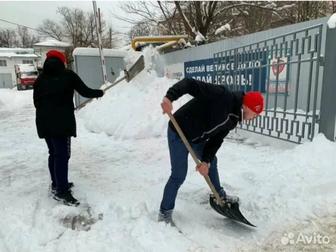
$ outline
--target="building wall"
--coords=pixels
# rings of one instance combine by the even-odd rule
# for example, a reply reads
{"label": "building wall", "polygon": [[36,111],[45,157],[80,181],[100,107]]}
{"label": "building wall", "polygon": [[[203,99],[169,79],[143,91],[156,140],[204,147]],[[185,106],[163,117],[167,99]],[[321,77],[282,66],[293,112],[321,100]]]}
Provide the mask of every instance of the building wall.
{"label": "building wall", "polygon": [[[99,55],[95,56],[91,55],[90,56],[86,55],[74,55],[74,61],[73,70],[77,73],[87,86],[97,89],[104,83],[101,65],[100,57]],[[107,77],[109,82],[113,83],[120,76],[120,72],[124,70],[125,66],[123,57],[105,56],[106,67]],[[75,100],[77,106],[87,99],[76,93]]]}

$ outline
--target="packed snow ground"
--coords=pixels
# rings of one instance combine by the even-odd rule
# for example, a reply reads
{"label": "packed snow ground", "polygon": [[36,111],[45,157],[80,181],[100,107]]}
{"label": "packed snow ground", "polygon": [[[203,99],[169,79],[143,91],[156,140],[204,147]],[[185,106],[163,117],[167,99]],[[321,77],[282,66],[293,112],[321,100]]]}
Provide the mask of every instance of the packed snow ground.
{"label": "packed snow ground", "polygon": [[[88,231],[71,229],[63,223],[66,217],[80,214],[84,208],[65,207],[54,201],[48,193],[49,181],[46,143],[37,137],[34,119],[35,110],[32,103],[32,91],[0,90],[0,207],[2,215],[0,219],[0,251],[44,251],[243,251],[266,250],[272,247],[285,250],[293,250],[294,246],[281,244],[282,232],[299,231],[292,226],[299,226],[303,223],[309,227],[313,225],[309,220],[334,215],[336,208],[336,157],[336,143],[328,141],[323,135],[316,136],[315,140],[301,145],[294,145],[240,131],[231,133],[217,154],[219,161],[219,170],[224,187],[229,193],[238,195],[241,199],[241,211],[258,228],[251,228],[233,222],[220,216],[212,210],[208,203],[209,190],[204,180],[195,170],[191,159],[187,178],[178,195],[174,217],[176,223],[183,233],[179,233],[176,229],[157,222],[158,210],[164,186],[170,173],[169,157],[166,136],[168,118],[161,113],[160,102],[166,91],[175,81],[159,78],[151,71],[145,70],[129,83],[124,82],[111,89],[104,97],[91,103],[77,113],[78,137],[72,139],[72,156],[70,162],[70,180],[75,183],[74,194],[82,202],[90,205],[93,218],[97,219],[102,216]],[[189,98],[185,97],[173,104],[178,107]],[[331,233],[328,247],[336,249]]]}

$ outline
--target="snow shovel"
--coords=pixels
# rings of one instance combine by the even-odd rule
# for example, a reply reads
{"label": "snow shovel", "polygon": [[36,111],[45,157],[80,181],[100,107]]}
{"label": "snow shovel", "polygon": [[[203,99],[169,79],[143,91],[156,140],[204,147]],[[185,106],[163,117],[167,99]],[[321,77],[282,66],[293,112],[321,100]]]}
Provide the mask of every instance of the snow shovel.
{"label": "snow shovel", "polygon": [[[132,80],[136,75],[144,69],[144,57],[142,54],[137,60],[130,68],[129,70],[124,69],[124,76],[120,78],[102,90],[105,92],[117,84],[124,80],[125,80],[128,82]],[[95,98],[90,98],[82,103],[76,107],[76,110],[78,110],[82,108],[93,100]]]}
{"label": "snow shovel", "polygon": [[[242,214],[239,209],[239,203],[237,202],[234,203],[226,202],[221,198],[212,183],[208,175],[205,175],[204,177],[211,190],[213,194],[210,197],[209,201],[212,208],[218,213],[235,221],[243,223],[250,226],[256,227],[256,226],[250,223]],[[176,130],[191,155],[193,159],[196,164],[197,165],[201,163],[199,159],[197,157],[191,146],[185,136],[174,117],[171,113],[167,113]]]}

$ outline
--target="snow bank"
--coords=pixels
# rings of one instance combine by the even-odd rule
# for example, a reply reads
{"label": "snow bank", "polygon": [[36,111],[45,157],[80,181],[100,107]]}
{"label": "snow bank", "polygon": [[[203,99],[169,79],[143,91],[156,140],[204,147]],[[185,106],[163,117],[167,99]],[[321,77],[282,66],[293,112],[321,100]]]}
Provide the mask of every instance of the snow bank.
{"label": "snow bank", "polygon": [[[168,88],[177,81],[164,78],[158,78],[154,72],[149,72],[144,71],[129,83],[123,82],[118,84],[109,91],[105,95],[100,101],[92,103],[88,106],[79,112],[80,116],[85,122],[85,127],[90,131],[99,133],[103,132],[110,136],[122,139],[145,139],[149,137],[156,137],[164,135],[167,121],[167,117],[162,115],[160,103]],[[173,105],[177,107],[187,98],[185,98]]]}
{"label": "snow bank", "polygon": [[30,105],[33,104],[33,91],[31,90],[22,91],[18,91],[14,88],[15,89],[0,89],[0,111],[1,109],[12,110],[16,110]]}
{"label": "snow bank", "polygon": [[225,31],[230,31],[231,29],[231,27],[229,23],[226,23],[226,24],[220,27],[215,31],[215,35],[217,35],[223,33]]}
{"label": "snow bank", "polygon": [[336,28],[336,13],[334,13],[329,19],[327,23],[329,28],[332,29]]}
{"label": "snow bank", "polygon": [[[160,104],[169,87],[178,81],[166,78],[159,78],[153,70],[152,59],[158,56],[158,52],[154,48],[148,47],[143,51],[145,62],[145,69],[130,82],[124,81],[118,84],[105,94],[105,96],[98,102],[94,102],[79,112],[80,116],[85,122],[85,126],[90,132],[102,133],[122,139],[145,139],[149,137],[156,137],[164,135],[167,121],[167,116],[163,116]],[[129,52],[125,58],[126,63],[129,65],[139,57],[139,52]],[[174,107],[177,108],[191,97],[186,96],[174,103]]]}

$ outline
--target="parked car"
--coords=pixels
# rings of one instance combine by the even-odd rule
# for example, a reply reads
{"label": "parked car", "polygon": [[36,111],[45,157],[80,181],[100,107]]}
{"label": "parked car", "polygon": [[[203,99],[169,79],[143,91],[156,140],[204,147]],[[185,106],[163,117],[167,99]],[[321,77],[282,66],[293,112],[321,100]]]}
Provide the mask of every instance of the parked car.
{"label": "parked car", "polygon": [[35,65],[31,64],[16,64],[15,67],[17,89],[20,90],[32,89],[36,79],[37,79],[38,75],[38,71]]}

